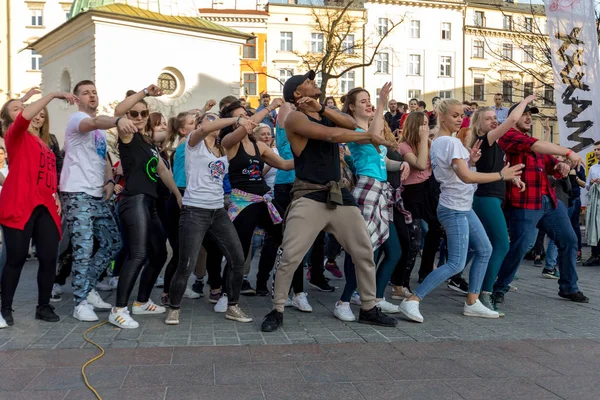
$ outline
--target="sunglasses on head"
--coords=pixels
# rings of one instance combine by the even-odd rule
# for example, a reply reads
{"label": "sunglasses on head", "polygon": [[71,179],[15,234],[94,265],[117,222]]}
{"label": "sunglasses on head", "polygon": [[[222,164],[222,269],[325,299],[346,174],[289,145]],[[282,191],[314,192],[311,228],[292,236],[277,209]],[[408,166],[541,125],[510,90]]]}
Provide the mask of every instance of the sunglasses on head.
{"label": "sunglasses on head", "polygon": [[147,118],[149,115],[149,111],[147,110],[143,110],[140,112],[133,110],[131,110],[127,112],[132,118],[136,118],[139,116],[141,116],[143,118]]}
{"label": "sunglasses on head", "polygon": [[210,122],[216,121],[219,117],[217,115],[213,114],[208,114],[206,115],[205,115],[204,119],[209,121]]}

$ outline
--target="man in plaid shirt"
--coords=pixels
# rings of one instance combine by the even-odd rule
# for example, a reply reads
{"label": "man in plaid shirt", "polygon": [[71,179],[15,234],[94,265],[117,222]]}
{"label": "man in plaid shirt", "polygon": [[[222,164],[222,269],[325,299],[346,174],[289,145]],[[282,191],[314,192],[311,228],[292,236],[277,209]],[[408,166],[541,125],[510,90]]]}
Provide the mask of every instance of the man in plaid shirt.
{"label": "man in plaid shirt", "polygon": [[[510,249],[503,262],[494,287],[494,296],[496,303],[502,303],[512,281],[527,251],[533,247],[537,236],[538,226],[545,231],[556,244],[559,250],[559,296],[575,302],[587,303],[589,299],[580,292],[577,285],[578,278],[575,267],[578,247],[576,236],[571,224],[565,205],[557,201],[555,191],[551,185],[547,175],[555,175],[558,179],[568,175],[570,168],[566,163],[558,161],[553,155],[562,155],[571,160],[572,164],[576,166],[582,163],[581,158],[573,151],[546,141],[539,140],[528,135],[532,124],[531,115],[540,112],[536,107],[527,107],[515,127],[509,130],[497,143],[506,154],[506,161],[512,165],[524,164],[521,179],[526,185],[526,190],[521,192],[519,187],[511,185],[507,188],[505,210],[510,236]],[[518,106],[514,104],[509,111],[509,115]]]}

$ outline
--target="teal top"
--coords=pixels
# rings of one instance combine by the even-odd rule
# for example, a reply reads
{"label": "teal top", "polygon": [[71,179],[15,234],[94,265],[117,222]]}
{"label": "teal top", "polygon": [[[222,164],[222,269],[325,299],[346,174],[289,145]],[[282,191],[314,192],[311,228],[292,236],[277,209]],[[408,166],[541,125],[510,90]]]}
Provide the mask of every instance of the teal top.
{"label": "teal top", "polygon": [[178,188],[186,188],[187,186],[186,182],[185,165],[185,148],[186,140],[183,140],[177,147],[174,155],[173,168],[173,172],[174,180]]}
{"label": "teal top", "polygon": [[[279,123],[276,123],[275,131],[276,141],[276,145],[280,156],[285,160],[289,160],[293,159],[293,155],[290,144],[287,137],[285,130],[279,126]],[[295,179],[295,170],[286,171],[279,169],[276,171],[275,184],[292,184]]]}
{"label": "teal top", "polygon": [[[379,154],[372,144],[359,144],[352,142],[346,144],[350,150],[357,176],[367,176],[375,179],[381,182],[386,182],[387,180],[386,160],[387,148],[384,146],[379,146],[381,151]],[[362,128],[357,128],[356,131],[365,132]]]}

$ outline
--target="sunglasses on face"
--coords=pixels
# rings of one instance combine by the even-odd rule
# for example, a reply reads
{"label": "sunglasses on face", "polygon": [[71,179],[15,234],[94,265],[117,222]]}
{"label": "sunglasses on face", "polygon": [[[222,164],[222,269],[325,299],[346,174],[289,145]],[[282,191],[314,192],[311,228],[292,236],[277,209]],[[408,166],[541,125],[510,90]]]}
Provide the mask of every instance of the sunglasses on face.
{"label": "sunglasses on face", "polygon": [[149,111],[147,110],[143,110],[140,112],[133,110],[131,110],[127,113],[133,118],[138,118],[136,117],[141,116],[141,118],[147,118],[149,115]]}

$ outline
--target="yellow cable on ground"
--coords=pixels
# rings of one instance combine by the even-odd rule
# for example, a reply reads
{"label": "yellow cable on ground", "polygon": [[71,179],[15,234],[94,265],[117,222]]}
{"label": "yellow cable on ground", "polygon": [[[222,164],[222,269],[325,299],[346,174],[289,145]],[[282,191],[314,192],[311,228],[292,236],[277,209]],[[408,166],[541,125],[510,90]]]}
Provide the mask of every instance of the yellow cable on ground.
{"label": "yellow cable on ground", "polygon": [[87,366],[99,359],[105,354],[105,350],[99,345],[90,339],[86,336],[89,332],[106,324],[109,321],[105,321],[92,327],[86,330],[83,335],[84,340],[98,348],[101,352],[101,353],[88,361],[82,366],[81,373],[83,377],[85,384],[94,394],[98,400],[102,400],[102,398],[96,390],[92,387],[87,378],[85,370]]}

